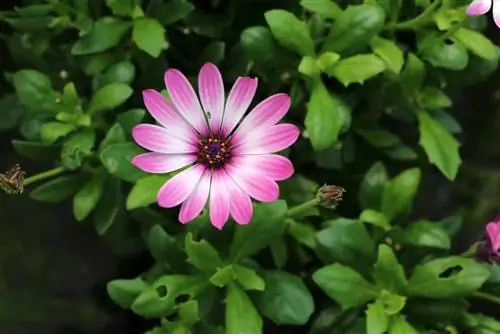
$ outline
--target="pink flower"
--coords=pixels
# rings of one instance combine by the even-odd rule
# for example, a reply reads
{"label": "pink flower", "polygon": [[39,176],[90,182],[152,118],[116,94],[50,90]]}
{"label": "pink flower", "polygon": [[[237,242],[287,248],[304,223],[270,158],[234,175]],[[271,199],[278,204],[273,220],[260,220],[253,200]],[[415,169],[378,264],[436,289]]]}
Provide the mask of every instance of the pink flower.
{"label": "pink flower", "polygon": [[475,0],[467,7],[467,15],[471,16],[482,15],[486,14],[493,6],[493,18],[496,25],[500,28],[500,0]]}
{"label": "pink flower", "polygon": [[489,243],[491,248],[491,252],[497,256],[500,256],[500,219],[498,216],[493,222],[489,222],[486,227],[487,236],[489,240]]}
{"label": "pink flower", "polygon": [[181,72],[175,69],[165,71],[165,82],[171,101],[167,100],[157,91],[150,89],[143,91],[144,104],[159,125],[139,124],[132,131],[132,135],[137,144],[152,152],[141,154],[132,158],[132,163],[142,170],[151,173],[166,173],[185,168],[162,186],[157,195],[158,204],[162,207],[169,208],[181,205],[179,219],[180,223],[187,223],[197,217],[208,202],[211,224],[221,230],[231,215],[237,224],[247,224],[251,219],[253,212],[251,198],[265,203],[279,199],[279,189],[276,181],[287,179],[294,173],[293,165],[287,158],[273,153],[286,149],[297,140],[301,131],[293,124],[277,124],[287,112],[291,103],[288,94],[274,94],[254,107],[247,116],[243,117],[255,94],[257,86],[257,79],[239,76],[225,100],[223,80],[217,66],[207,63],[201,68],[198,79],[199,100],[192,86]]}

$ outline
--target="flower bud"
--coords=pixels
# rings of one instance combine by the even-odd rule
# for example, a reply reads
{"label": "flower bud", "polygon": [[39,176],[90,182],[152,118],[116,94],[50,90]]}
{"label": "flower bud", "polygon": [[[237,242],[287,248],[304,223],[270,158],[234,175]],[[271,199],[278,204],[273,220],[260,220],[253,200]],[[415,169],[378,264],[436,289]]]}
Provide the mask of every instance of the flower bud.
{"label": "flower bud", "polygon": [[345,191],[345,189],[339,186],[331,185],[324,185],[317,191],[316,198],[318,201],[319,205],[325,208],[331,209],[335,209],[340,201],[343,199],[343,195]]}
{"label": "flower bud", "polygon": [[491,261],[495,262],[500,260],[500,216],[497,216],[494,221],[490,222],[486,225],[486,231],[485,236],[478,244],[476,250],[476,255],[480,260],[487,261]]}

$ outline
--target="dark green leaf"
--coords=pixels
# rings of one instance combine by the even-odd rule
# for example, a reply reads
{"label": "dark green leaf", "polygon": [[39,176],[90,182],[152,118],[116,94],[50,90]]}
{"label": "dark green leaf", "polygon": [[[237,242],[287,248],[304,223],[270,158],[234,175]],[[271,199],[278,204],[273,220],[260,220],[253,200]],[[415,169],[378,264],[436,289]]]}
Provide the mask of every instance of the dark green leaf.
{"label": "dark green leaf", "polygon": [[94,22],[92,29],[89,33],[80,38],[74,45],[70,52],[74,55],[85,55],[97,53],[110,49],[118,45],[122,39],[128,32],[131,26],[129,22],[112,17],[104,17]]}
{"label": "dark green leaf", "polygon": [[329,34],[323,46],[322,52],[331,51],[343,54],[348,54],[364,48],[366,44],[370,42],[373,37],[377,35],[382,28],[385,20],[385,14],[382,8],[374,4],[363,4],[361,5],[348,6],[346,10],[337,18],[332,26]]}
{"label": "dark green leaf", "polygon": [[456,42],[450,43],[446,43],[438,37],[430,36],[422,41],[420,48],[423,58],[430,62],[433,66],[456,71],[465,69],[469,61],[469,57],[466,48],[461,44]]}
{"label": "dark green leaf", "polygon": [[108,231],[119,218],[120,211],[123,210],[123,198],[120,180],[112,177],[108,177],[104,186],[102,197],[96,207],[94,214],[94,226],[98,234],[102,236]]}
{"label": "dark green leaf", "polygon": [[377,162],[367,171],[361,184],[359,194],[359,200],[362,207],[366,209],[380,210],[381,208],[382,198],[385,186],[388,180],[387,172],[385,167],[382,162]]}
{"label": "dark green leaf", "polygon": [[312,249],[314,249],[316,245],[316,229],[310,225],[293,221],[288,224],[288,228],[287,230],[290,235],[298,242]]}
{"label": "dark green leaf", "polygon": [[283,271],[273,270],[263,271],[263,277],[267,288],[261,293],[257,295],[257,305],[260,312],[266,317],[270,319],[275,323],[279,325],[303,325],[308,321],[314,310],[314,302],[312,296],[301,278]]}
{"label": "dark green leaf", "polygon": [[276,9],[277,10],[272,10],[265,13],[265,19],[269,26],[271,31],[278,42],[285,47],[294,51],[303,56],[312,56],[315,54],[314,43],[309,34],[306,24],[295,17],[295,15],[284,10]]}
{"label": "dark green leaf", "polygon": [[225,315],[225,325],[227,334],[263,334],[263,322],[261,317],[258,313],[245,291],[235,283],[229,285],[226,298]]}
{"label": "dark green leaf", "polygon": [[49,122],[44,124],[43,124],[40,130],[40,134],[42,142],[49,144],[53,144],[59,139],[66,136],[76,128],[74,124],[63,123],[59,122]]}
{"label": "dark green leaf", "polygon": [[106,135],[102,141],[101,142],[99,147],[99,151],[101,151],[106,147],[112,144],[117,143],[122,143],[126,141],[125,134],[120,124],[116,123],[107,131]]}
{"label": "dark green leaf", "polygon": [[253,218],[248,225],[237,225],[230,251],[230,257],[235,263],[251,255],[268,246],[285,231],[285,225],[284,221],[287,208],[286,202],[282,200],[269,203],[261,203],[255,206]]}
{"label": "dark green leaf", "polygon": [[333,19],[337,19],[342,13],[341,7],[336,3],[330,0],[301,0],[300,5],[306,9]]}
{"label": "dark green leaf", "polygon": [[246,28],[241,34],[240,39],[241,46],[244,53],[249,59],[253,60],[258,64],[278,66],[278,68],[283,67],[284,56],[280,47],[276,42],[271,32],[267,27],[259,26]]}
{"label": "dark green leaf", "polygon": [[339,60],[337,63],[328,70],[327,74],[336,78],[346,87],[353,83],[363,84],[367,80],[386,70],[386,64],[380,58],[373,54],[359,54],[348,58]]}
{"label": "dark green leaf", "polygon": [[134,279],[119,279],[111,281],[107,285],[107,292],[111,299],[117,304],[121,307],[126,309],[130,308],[135,299],[144,291],[149,287],[147,285],[142,278],[138,277]]}
{"label": "dark green leaf", "polygon": [[149,230],[146,237],[146,242],[153,257],[158,261],[167,263],[177,270],[184,267],[186,255],[176,240],[170,235],[159,225],[154,225]]}
{"label": "dark green leaf", "polygon": [[377,288],[367,281],[358,273],[349,267],[336,263],[322,268],[313,273],[312,277],[314,282],[331,298],[340,304],[343,310],[356,306],[360,306],[368,301],[377,298],[379,292]]}
{"label": "dark green leaf", "polygon": [[402,172],[387,183],[383,193],[382,202],[382,212],[385,213],[389,220],[391,220],[406,210],[411,206],[419,186],[422,172],[417,168],[412,168]]}
{"label": "dark green leaf", "polygon": [[275,264],[276,268],[281,269],[286,265],[288,258],[288,249],[287,244],[284,238],[283,237],[278,239],[275,242],[270,245],[270,249],[274,264]]}
{"label": "dark green leaf", "polygon": [[163,185],[174,175],[172,173],[167,175],[153,175],[147,176],[138,180],[131,190],[127,198],[126,205],[127,210],[132,210],[137,208],[149,206],[149,205],[157,202],[157,196],[158,192]]}
{"label": "dark green leaf", "polygon": [[28,108],[34,111],[43,111],[52,113],[56,113],[58,108],[56,101],[58,97],[57,93],[53,90],[50,78],[46,75],[38,71],[30,69],[24,69],[15,73],[13,77],[13,84],[17,95],[21,103]]}
{"label": "dark green leaf", "polygon": [[401,82],[406,88],[410,94],[414,94],[419,91],[423,84],[426,75],[426,71],[424,63],[415,55],[413,53],[409,53],[407,59],[406,65],[401,75]]}
{"label": "dark green leaf", "polygon": [[103,176],[101,172],[96,172],[88,182],[84,184],[76,194],[73,199],[73,213],[76,220],[81,221],[83,220],[93,211],[102,195],[103,187]]}
{"label": "dark green leaf", "polygon": [[374,128],[372,129],[358,129],[355,131],[371,144],[378,148],[385,148],[397,145],[401,142],[400,138],[391,132],[381,129]]}
{"label": "dark green leaf", "polygon": [[59,202],[74,194],[80,187],[82,183],[82,175],[71,175],[69,176],[62,176],[51,180],[37,187],[30,193],[30,197],[38,201],[52,203]]}
{"label": "dark green leaf", "polygon": [[313,148],[317,151],[320,151],[326,149],[334,144],[337,140],[342,124],[341,108],[350,112],[348,108],[340,98],[332,96],[322,83],[317,83],[312,90],[311,97],[307,108],[307,112],[304,123]]}
{"label": "dark green leaf", "polygon": [[408,282],[407,291],[409,295],[418,296],[435,299],[456,297],[469,295],[479,289],[491,275],[488,266],[479,263],[472,259],[458,257],[457,255],[445,258],[435,259],[415,267],[413,273]]}
{"label": "dark green leaf", "polygon": [[216,249],[205,240],[197,241],[193,240],[193,236],[191,233],[187,233],[185,239],[185,249],[187,256],[187,261],[194,266],[204,273],[211,274],[215,272],[217,268],[223,267],[223,263]]}
{"label": "dark green leaf", "polygon": [[390,230],[391,226],[389,220],[385,214],[381,212],[370,209],[367,209],[363,210],[359,217],[359,220],[379,227],[386,231]]}
{"label": "dark green leaf", "polygon": [[399,292],[408,284],[404,271],[404,269],[398,261],[394,252],[390,246],[384,244],[380,244],[378,250],[378,257],[375,265],[374,276],[378,286],[387,289],[392,292]]}
{"label": "dark green leaf", "polygon": [[76,169],[81,166],[86,158],[92,154],[92,150],[94,146],[95,142],[95,134],[92,130],[86,129],[71,135],[64,143],[61,152],[61,160],[64,166],[72,170]]}
{"label": "dark green leaf", "polygon": [[444,92],[437,88],[432,86],[424,87],[420,95],[420,101],[424,108],[433,109],[438,109],[442,108],[451,107],[453,103],[450,99]]}
{"label": "dark green leaf", "polygon": [[106,0],[106,5],[111,9],[113,13],[117,15],[128,16],[132,16],[133,12],[135,8],[138,4],[138,0]]}
{"label": "dark green leaf", "polygon": [[432,117],[433,118],[439,122],[447,131],[454,134],[461,133],[462,129],[460,124],[454,116],[453,116],[449,113],[445,111],[436,109],[437,110],[430,110],[429,113]]}
{"label": "dark green leaf", "polygon": [[439,123],[435,120],[425,111],[420,111],[418,114],[420,137],[420,144],[424,149],[430,162],[438,167],[439,170],[450,180],[454,180],[457,174],[462,161],[459,154],[459,142]]}
{"label": "dark green leaf", "polygon": [[147,174],[138,169],[131,164],[131,159],[135,156],[143,152],[142,150],[132,143],[117,143],[107,146],[100,154],[100,159],[103,165],[111,175],[123,180],[130,182],[134,182],[148,175]]}
{"label": "dark green leaf", "polygon": [[152,12],[151,10],[152,15],[162,23],[162,25],[170,25],[186,17],[195,7],[188,1],[182,0],[172,0],[170,1],[158,3],[154,6]]}
{"label": "dark green leaf", "polygon": [[163,26],[156,19],[146,18],[139,18],[134,21],[132,36],[133,40],[138,48],[155,58],[159,56],[163,49],[165,49],[168,45],[165,38],[165,30]]}
{"label": "dark green leaf", "polygon": [[8,130],[17,127],[25,111],[17,96],[14,94],[7,94],[0,99],[0,131]]}
{"label": "dark green leaf", "polygon": [[410,245],[417,246],[429,247],[448,250],[451,245],[451,241],[449,236],[447,232],[443,229],[436,223],[424,220],[420,220],[411,224],[405,231],[403,236],[404,242]]}
{"label": "dark green leaf", "polygon": [[19,154],[30,158],[35,160],[42,161],[48,161],[55,160],[59,159],[60,152],[60,146],[50,145],[38,142],[25,141],[17,140],[13,140],[12,144],[14,148]]}
{"label": "dark green leaf", "polygon": [[134,79],[136,72],[135,67],[133,63],[129,61],[122,61],[113,65],[107,69],[100,81],[100,86],[105,86],[105,85],[117,82],[122,83],[129,85]]}
{"label": "dark green leaf", "polygon": [[133,127],[134,127],[142,121],[146,113],[144,109],[142,109],[136,108],[138,109],[134,109],[118,114],[117,119],[123,130],[127,138],[127,139],[131,139],[131,132]]}

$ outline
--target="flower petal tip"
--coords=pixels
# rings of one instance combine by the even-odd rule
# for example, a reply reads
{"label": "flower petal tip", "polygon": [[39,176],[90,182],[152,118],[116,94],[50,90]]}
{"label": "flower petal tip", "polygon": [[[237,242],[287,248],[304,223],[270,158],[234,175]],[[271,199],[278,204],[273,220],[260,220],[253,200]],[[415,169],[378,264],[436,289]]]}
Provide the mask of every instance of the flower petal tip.
{"label": "flower petal tip", "polygon": [[477,2],[475,1],[468,6],[466,11],[467,15],[472,16],[484,15],[485,14],[490,10],[491,6],[486,3],[482,2]]}

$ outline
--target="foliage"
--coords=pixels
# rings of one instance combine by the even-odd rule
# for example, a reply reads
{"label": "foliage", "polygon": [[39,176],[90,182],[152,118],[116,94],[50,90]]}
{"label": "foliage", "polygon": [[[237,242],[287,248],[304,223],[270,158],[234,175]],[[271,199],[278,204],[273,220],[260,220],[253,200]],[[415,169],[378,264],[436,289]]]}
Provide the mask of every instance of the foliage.
{"label": "foliage", "polygon": [[[450,112],[454,92],[485,79],[498,68],[499,48],[483,35],[484,18],[466,18],[465,11],[468,1],[398,1],[374,0],[358,1],[302,0],[244,1],[130,0],[24,1],[24,6],[0,14],[0,21],[9,26],[12,33],[2,37],[13,60],[4,76],[14,90],[1,96],[0,130],[14,130],[13,146],[20,155],[54,164],[55,170],[26,178],[26,183],[45,180],[30,191],[31,198],[49,204],[71,198],[75,220],[93,220],[96,232],[122,252],[130,254],[147,248],[155,262],[151,268],[133,278],[112,280],[106,287],[113,302],[143,318],[159,320],[147,334],[177,333],[273,333],[274,325],[302,326],[307,333],[447,333],[465,330],[498,330],[500,322],[486,316],[468,313],[469,300],[492,277],[490,266],[449,251],[461,217],[445,217],[440,221],[428,221],[412,209],[422,178],[437,169],[447,181],[455,180],[461,164],[458,122]],[[256,203],[251,224],[244,226],[229,225],[221,232],[212,230],[206,212],[185,227],[176,222],[175,210],[155,208],[156,192],[171,175],[148,175],[131,165],[130,158],[143,151],[131,141],[131,128],[144,120],[151,122],[142,105],[141,90],[148,88],[163,89],[163,72],[170,67],[179,68],[194,79],[201,65],[209,61],[221,66],[226,83],[245,75],[260,77],[259,99],[279,91],[291,94],[292,108],[287,117],[304,131],[298,143],[287,153],[297,169],[294,178],[281,183],[281,199],[272,203]],[[315,192],[322,183],[337,183],[346,188],[354,210],[329,211],[315,207]]]}

